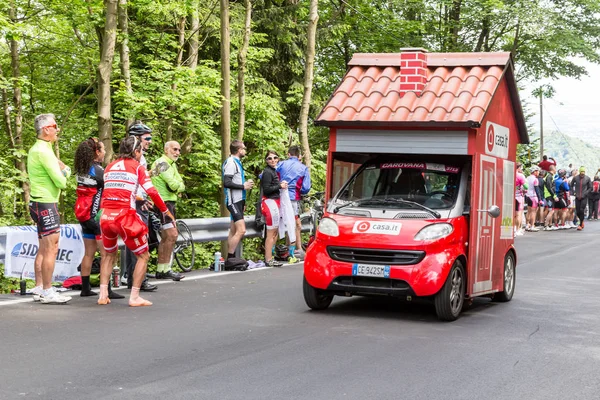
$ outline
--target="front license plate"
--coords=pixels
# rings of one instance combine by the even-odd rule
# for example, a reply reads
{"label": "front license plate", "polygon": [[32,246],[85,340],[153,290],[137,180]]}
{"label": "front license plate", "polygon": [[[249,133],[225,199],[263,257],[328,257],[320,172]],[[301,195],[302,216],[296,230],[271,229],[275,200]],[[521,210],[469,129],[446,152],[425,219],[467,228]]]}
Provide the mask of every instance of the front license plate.
{"label": "front license plate", "polygon": [[352,271],[352,276],[368,276],[375,277],[390,278],[390,266],[373,265],[363,264],[353,264]]}

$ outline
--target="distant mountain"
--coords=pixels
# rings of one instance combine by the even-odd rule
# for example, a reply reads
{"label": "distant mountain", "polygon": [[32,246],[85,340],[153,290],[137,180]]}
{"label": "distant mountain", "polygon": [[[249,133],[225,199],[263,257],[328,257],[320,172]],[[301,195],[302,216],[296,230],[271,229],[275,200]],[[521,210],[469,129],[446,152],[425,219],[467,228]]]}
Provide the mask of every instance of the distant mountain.
{"label": "distant mountain", "polygon": [[[574,168],[582,165],[586,167],[588,175],[593,176],[600,167],[600,147],[594,145],[589,143],[589,137],[585,137],[586,141],[579,138],[563,134],[557,131],[544,133],[544,153],[550,157],[554,157],[558,164],[559,168],[567,168],[571,162]],[[581,135],[582,138],[589,135]]]}

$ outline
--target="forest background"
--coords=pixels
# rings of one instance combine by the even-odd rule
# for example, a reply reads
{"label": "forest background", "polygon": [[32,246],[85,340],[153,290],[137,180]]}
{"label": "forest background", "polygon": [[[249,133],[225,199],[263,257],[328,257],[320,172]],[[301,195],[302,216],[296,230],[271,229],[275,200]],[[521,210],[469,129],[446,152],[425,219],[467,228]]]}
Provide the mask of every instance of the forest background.
{"label": "forest background", "polygon": [[[27,210],[28,188],[25,164],[27,151],[36,139],[32,121],[37,113],[55,113],[61,132],[57,150],[61,159],[72,167],[74,150],[82,140],[96,135],[115,151],[130,122],[139,119],[154,129],[154,140],[148,160],[160,157],[165,140],[179,140],[184,151],[178,164],[187,188],[177,206],[179,218],[215,217],[221,214],[221,163],[231,139],[243,138],[249,151],[244,163],[247,176],[255,179],[263,168],[265,149],[275,149],[283,156],[289,144],[301,144],[317,190],[324,187],[327,130],[311,124],[345,73],[347,64],[355,52],[398,52],[403,47],[421,47],[433,52],[511,51],[519,82],[534,82],[566,76],[580,78],[587,72],[576,60],[600,63],[600,0],[241,0],[6,0],[0,6],[0,97],[2,104],[2,134],[0,138],[0,226],[30,224]],[[75,200],[75,179],[71,179],[60,203],[66,222],[75,222],[73,207]],[[200,262],[208,261],[216,244],[202,246]],[[538,151],[535,143],[520,150],[521,158]],[[542,96],[552,96],[551,88],[541,85]]]}

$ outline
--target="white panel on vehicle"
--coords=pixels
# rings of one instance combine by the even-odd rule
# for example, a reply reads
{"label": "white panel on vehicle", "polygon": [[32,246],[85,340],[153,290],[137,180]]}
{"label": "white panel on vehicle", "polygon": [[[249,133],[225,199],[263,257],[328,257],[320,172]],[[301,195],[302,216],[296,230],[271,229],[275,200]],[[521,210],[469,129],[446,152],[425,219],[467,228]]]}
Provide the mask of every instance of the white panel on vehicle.
{"label": "white panel on vehicle", "polygon": [[464,155],[468,154],[468,131],[427,131],[426,135],[421,131],[377,130],[353,129],[338,129],[336,135],[336,151],[340,152],[381,153],[426,154],[449,154]]}

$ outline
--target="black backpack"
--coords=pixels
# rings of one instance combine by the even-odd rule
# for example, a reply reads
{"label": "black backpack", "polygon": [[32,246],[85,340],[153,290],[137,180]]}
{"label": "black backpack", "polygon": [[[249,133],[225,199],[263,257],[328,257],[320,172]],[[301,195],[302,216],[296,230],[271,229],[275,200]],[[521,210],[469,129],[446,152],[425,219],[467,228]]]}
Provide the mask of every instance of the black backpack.
{"label": "black backpack", "polygon": [[246,271],[249,264],[248,263],[245,259],[240,258],[236,257],[231,257],[233,258],[228,258],[225,262],[223,266],[223,270],[228,271]]}

